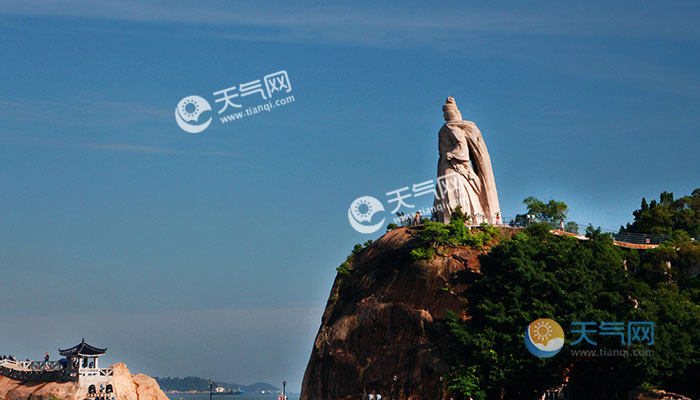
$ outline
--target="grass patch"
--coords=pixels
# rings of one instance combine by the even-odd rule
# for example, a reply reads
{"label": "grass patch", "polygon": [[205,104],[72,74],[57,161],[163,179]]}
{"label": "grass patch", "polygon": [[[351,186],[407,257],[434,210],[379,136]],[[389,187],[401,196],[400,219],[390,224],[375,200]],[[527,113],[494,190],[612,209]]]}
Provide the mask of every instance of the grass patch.
{"label": "grass patch", "polygon": [[475,229],[470,229],[466,224],[470,217],[464,215],[459,207],[452,214],[451,222],[447,224],[436,222],[424,222],[422,230],[418,231],[418,239],[420,242],[420,246],[410,251],[410,255],[413,260],[428,260],[434,257],[440,246],[444,246],[453,247],[460,246],[483,247],[489,244],[493,239],[501,236],[500,230],[496,227],[490,225],[484,224]]}

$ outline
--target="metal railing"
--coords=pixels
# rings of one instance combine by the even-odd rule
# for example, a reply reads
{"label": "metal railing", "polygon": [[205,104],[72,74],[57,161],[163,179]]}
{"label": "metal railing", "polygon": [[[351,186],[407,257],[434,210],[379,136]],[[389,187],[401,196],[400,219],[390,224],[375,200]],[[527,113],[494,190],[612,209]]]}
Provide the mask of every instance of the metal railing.
{"label": "metal railing", "polygon": [[80,375],[83,376],[105,376],[103,377],[113,376],[113,370],[110,366],[110,368],[81,368],[80,371]]}
{"label": "metal railing", "polygon": [[62,370],[63,368],[59,361],[19,361],[6,359],[0,361],[0,366],[17,370],[22,371],[49,371]]}
{"label": "metal railing", "polygon": [[75,378],[68,375],[59,362],[49,362],[19,361],[5,359],[0,362],[0,375],[5,376],[11,379],[24,382],[62,382],[75,380]]}
{"label": "metal railing", "polygon": [[[658,245],[670,239],[671,235],[627,232],[622,232],[600,227],[595,228],[601,230],[601,232],[610,234],[616,241],[634,244],[645,244]],[[522,227],[526,227],[536,223],[545,223],[549,225],[551,229],[563,231],[576,234],[585,234],[586,227],[595,225],[591,223],[579,223],[575,221],[565,220],[563,228],[560,224],[541,221],[535,218],[530,218],[520,223],[516,223],[514,218],[507,218],[506,220],[510,226]]]}
{"label": "metal railing", "polygon": [[[576,234],[585,234],[586,227],[595,225],[591,223],[580,223],[576,221],[565,220],[563,228],[560,224],[541,221],[531,216],[528,218],[516,220],[516,217],[499,216],[499,218],[493,218],[500,222],[499,226],[509,227],[527,227],[537,223],[547,223],[550,227],[550,229],[563,231]],[[610,229],[599,227],[595,228],[601,230],[601,232],[610,234],[616,241],[634,244],[641,244],[658,245],[671,239],[671,235],[627,232],[621,232]],[[406,215],[401,213],[394,218],[394,222],[402,226],[411,226],[417,224],[412,214]],[[433,215],[425,215],[423,218],[434,220]],[[700,237],[691,238],[691,240],[700,241]]]}
{"label": "metal railing", "polygon": [[662,235],[648,234],[625,232],[620,232],[618,233],[612,233],[614,239],[618,241],[623,242],[638,244],[660,244],[672,238],[670,235]]}
{"label": "metal railing", "polygon": [[112,367],[104,368],[82,368],[79,370],[70,370],[66,368],[58,361],[19,361],[8,359],[0,360],[0,375],[16,380],[26,382],[57,382],[74,381],[78,380],[82,377],[98,378],[107,380],[114,375]]}

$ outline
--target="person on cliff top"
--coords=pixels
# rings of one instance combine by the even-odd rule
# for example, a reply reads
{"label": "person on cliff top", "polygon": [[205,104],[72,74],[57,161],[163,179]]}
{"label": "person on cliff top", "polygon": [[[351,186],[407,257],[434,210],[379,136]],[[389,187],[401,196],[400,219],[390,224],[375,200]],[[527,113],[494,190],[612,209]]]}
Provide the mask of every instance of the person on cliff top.
{"label": "person on cliff top", "polygon": [[417,211],[415,215],[415,225],[419,225],[421,221],[421,215],[419,211]]}

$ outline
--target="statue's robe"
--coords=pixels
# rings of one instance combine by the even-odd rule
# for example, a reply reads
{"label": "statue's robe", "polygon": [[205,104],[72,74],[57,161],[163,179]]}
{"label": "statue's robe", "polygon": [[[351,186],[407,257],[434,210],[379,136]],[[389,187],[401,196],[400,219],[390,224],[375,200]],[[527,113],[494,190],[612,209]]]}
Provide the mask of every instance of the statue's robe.
{"label": "statue's robe", "polygon": [[478,224],[484,222],[492,224],[500,223],[500,208],[489,155],[481,133],[474,123],[469,121],[451,121],[444,124],[438,133],[439,139],[438,181],[436,185],[436,196],[434,205],[439,221],[449,223],[453,211],[459,206],[465,214],[471,216],[471,223]]}

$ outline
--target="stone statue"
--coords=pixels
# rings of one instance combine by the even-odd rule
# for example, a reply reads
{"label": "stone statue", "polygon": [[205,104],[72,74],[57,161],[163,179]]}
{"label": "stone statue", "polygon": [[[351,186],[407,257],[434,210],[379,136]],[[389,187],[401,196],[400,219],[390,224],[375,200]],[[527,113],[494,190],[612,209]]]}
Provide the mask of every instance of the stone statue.
{"label": "stone statue", "polygon": [[446,122],[438,132],[439,140],[439,158],[437,172],[438,177],[434,207],[439,222],[450,223],[451,215],[459,205],[466,215],[471,217],[470,224],[479,224],[484,222],[495,225],[502,223],[496,187],[489,155],[481,133],[474,123],[470,121],[463,121],[461,114],[453,98],[449,96],[442,108]]}

